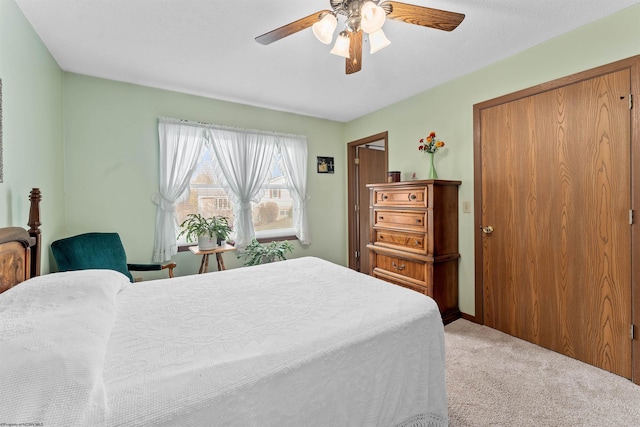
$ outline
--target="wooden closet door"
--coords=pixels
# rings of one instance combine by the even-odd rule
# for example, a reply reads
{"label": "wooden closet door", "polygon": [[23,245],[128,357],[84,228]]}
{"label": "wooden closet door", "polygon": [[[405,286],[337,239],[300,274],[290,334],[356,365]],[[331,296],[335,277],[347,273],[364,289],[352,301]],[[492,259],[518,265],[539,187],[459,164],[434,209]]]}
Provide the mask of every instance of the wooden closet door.
{"label": "wooden closet door", "polygon": [[480,233],[482,242],[483,316],[486,325],[628,378],[631,378],[631,245],[629,215],[631,204],[629,70],[623,70],[480,110],[481,166],[481,225],[494,227],[492,233]]}

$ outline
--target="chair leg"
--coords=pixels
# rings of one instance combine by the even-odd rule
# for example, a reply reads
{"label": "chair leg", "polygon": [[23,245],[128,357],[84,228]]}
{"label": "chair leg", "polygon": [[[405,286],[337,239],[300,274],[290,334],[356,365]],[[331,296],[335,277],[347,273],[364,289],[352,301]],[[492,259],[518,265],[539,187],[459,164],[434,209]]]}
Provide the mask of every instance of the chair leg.
{"label": "chair leg", "polygon": [[168,268],[169,270],[169,277],[172,278],[174,277],[173,269],[176,268],[177,264],[174,262],[170,262],[162,266],[162,269]]}

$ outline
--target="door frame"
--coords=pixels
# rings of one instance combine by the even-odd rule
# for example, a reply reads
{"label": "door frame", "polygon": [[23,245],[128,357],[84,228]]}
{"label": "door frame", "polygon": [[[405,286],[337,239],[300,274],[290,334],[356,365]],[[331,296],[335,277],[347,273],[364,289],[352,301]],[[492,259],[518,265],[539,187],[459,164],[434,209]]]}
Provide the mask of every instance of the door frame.
{"label": "door frame", "polygon": [[632,342],[632,381],[640,386],[640,257],[640,229],[638,225],[640,218],[640,167],[633,167],[640,159],[640,55],[632,57],[571,75],[473,105],[474,174],[474,205],[475,293],[475,317],[464,316],[480,324],[484,324],[483,242],[481,232],[482,208],[482,164],[480,115],[482,110],[530,96],[607,74],[626,69],[630,70],[632,102],[630,127],[631,196],[631,207],[635,216],[631,230],[631,317],[635,330]]}
{"label": "door frame", "polygon": [[357,185],[355,161],[357,147],[369,144],[382,140],[384,141],[385,161],[385,170],[388,170],[388,130],[381,133],[347,143],[347,162],[348,168],[347,172],[348,182],[348,201],[347,205],[348,213],[348,267],[352,269],[356,269],[357,261],[355,254],[356,243],[358,238],[358,231],[356,227],[357,221],[357,212],[355,208],[358,192]]}

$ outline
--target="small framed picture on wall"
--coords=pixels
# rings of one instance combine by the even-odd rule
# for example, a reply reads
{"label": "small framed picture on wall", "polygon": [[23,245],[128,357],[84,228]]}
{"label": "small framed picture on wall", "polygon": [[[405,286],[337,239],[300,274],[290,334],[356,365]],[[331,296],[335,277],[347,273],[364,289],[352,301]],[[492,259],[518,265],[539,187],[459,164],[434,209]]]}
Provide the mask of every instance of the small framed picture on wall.
{"label": "small framed picture on wall", "polygon": [[328,173],[333,174],[334,172],[334,158],[332,157],[322,157],[318,156],[317,159],[317,172],[320,173]]}

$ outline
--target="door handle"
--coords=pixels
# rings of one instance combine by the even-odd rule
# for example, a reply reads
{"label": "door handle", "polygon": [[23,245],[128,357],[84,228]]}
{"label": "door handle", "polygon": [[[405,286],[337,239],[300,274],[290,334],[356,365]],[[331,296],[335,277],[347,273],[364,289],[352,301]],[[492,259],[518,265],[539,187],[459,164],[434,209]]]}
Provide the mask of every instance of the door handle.
{"label": "door handle", "polygon": [[480,227],[483,233],[486,234],[490,234],[494,231],[493,227],[489,225],[490,226],[482,226]]}

